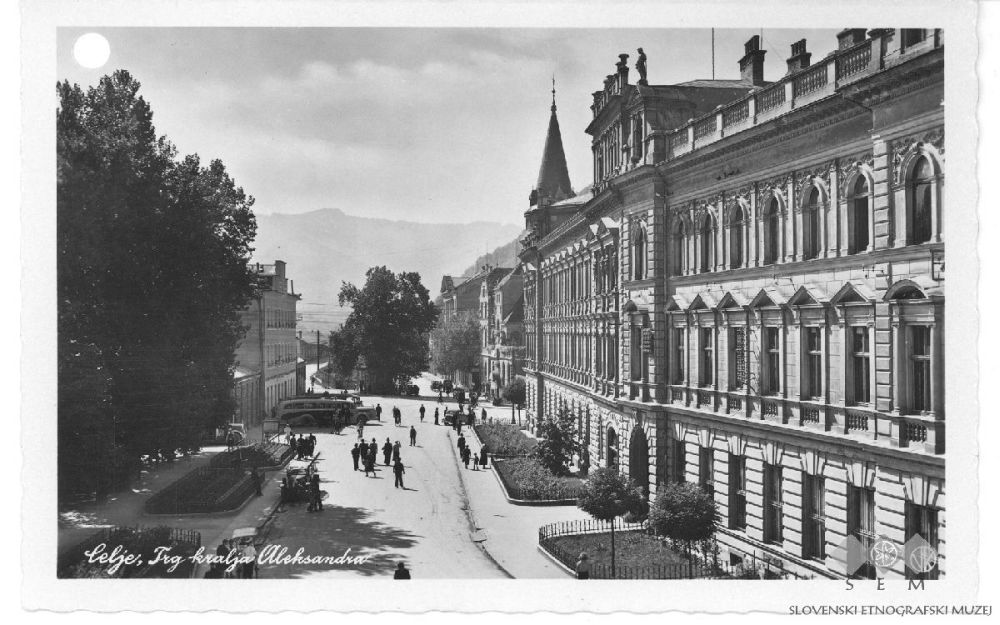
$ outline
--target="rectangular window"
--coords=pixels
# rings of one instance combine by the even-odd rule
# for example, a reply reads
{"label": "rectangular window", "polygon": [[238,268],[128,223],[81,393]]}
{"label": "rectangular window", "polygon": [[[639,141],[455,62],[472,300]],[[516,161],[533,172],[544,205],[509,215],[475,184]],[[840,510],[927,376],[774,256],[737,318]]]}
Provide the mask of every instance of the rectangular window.
{"label": "rectangular window", "polygon": [[850,566],[860,565],[856,570],[848,572],[855,578],[862,579],[875,579],[877,572],[874,565],[866,555],[871,554],[871,549],[877,536],[875,532],[875,522],[874,489],[859,487],[848,485],[847,496],[847,533],[857,541],[855,547],[856,551],[848,554]]}
{"label": "rectangular window", "polygon": [[927,29],[901,29],[902,47],[904,48],[913,46],[923,41],[927,38]]}
{"label": "rectangular window", "polygon": [[911,406],[913,412],[918,413],[931,411],[931,329],[927,326],[910,326],[911,338],[911,378],[912,382],[911,395]]}
{"label": "rectangular window", "polygon": [[764,378],[763,382],[764,390],[764,394],[778,394],[781,390],[781,361],[780,328],[776,327],[764,327]]}
{"label": "rectangular window", "polygon": [[[907,502],[905,508],[905,534],[906,546],[905,550],[906,574],[906,579],[937,579],[939,570],[936,564],[938,544],[938,522],[936,509]],[[918,535],[926,544],[922,545],[911,542]]]}
{"label": "rectangular window", "polygon": [[870,342],[868,328],[863,326],[850,327],[849,339],[850,343],[849,348],[851,369],[852,395],[851,400],[853,404],[870,404]]}
{"label": "rectangular window", "polygon": [[699,330],[701,359],[700,368],[700,386],[712,386],[714,378],[714,361],[713,328],[703,328]]}
{"label": "rectangular window", "polygon": [[763,510],[764,520],[764,541],[768,543],[779,543],[783,541],[782,524],[782,467],[764,463],[764,494]]}
{"label": "rectangular window", "polygon": [[685,359],[686,353],[684,335],[684,328],[673,328],[673,335],[674,363],[674,375],[673,384],[683,384],[685,379]]}
{"label": "rectangular window", "polygon": [[730,529],[746,530],[746,472],[745,457],[730,453],[728,457],[728,482],[729,490],[728,497],[729,501],[728,524]]}
{"label": "rectangular window", "polygon": [[714,492],[714,450],[710,447],[699,447],[699,484],[702,489],[711,496]]}
{"label": "rectangular window", "polygon": [[672,444],[673,458],[672,463],[673,481],[678,483],[685,482],[686,464],[686,445],[684,441],[675,439]]}
{"label": "rectangular window", "polygon": [[820,399],[823,395],[823,339],[822,328],[816,327],[806,327],[805,331],[806,335],[806,362],[807,374],[806,378],[807,384],[806,397]]}
{"label": "rectangular window", "polygon": [[748,379],[748,375],[746,343],[746,328],[742,327],[732,327],[729,333],[729,347],[731,374],[731,389],[742,389],[746,387]]}
{"label": "rectangular window", "polygon": [[803,542],[802,546],[803,558],[810,559],[825,559],[825,506],[824,501],[825,489],[824,478],[807,474],[802,472],[803,488],[802,500],[803,504]]}

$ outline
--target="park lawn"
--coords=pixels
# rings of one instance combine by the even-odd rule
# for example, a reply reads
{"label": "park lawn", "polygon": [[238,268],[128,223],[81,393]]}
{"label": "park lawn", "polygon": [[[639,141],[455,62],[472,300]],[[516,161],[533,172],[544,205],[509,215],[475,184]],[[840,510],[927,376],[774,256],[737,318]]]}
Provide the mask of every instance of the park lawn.
{"label": "park lawn", "polygon": [[[673,550],[669,544],[641,531],[615,532],[615,561],[617,567],[642,567],[686,564],[688,560],[681,554]],[[599,534],[580,534],[554,537],[548,540],[563,551],[573,554],[587,553],[591,562],[596,565],[611,566],[611,546],[610,533]]]}

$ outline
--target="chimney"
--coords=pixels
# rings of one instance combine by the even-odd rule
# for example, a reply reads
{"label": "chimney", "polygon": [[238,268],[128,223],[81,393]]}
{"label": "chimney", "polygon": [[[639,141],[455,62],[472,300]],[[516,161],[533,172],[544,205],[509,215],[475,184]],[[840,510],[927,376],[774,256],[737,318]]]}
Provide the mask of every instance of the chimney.
{"label": "chimney", "polygon": [[837,34],[838,44],[838,50],[845,50],[865,41],[866,35],[866,29],[845,29]]}
{"label": "chimney", "polygon": [[628,54],[623,53],[618,55],[620,60],[616,65],[620,79],[619,85],[619,89],[623,89],[628,83],[628,79],[629,69],[627,63],[629,56]]}
{"label": "chimney", "polygon": [[791,45],[791,57],[787,59],[787,64],[788,70],[786,75],[788,75],[809,67],[810,63],[811,53],[806,51],[806,39],[801,39]]}
{"label": "chimney", "polygon": [[755,35],[745,43],[745,55],[741,58],[739,62],[741,73],[741,77],[743,81],[750,82],[755,86],[760,86],[764,83],[763,70],[764,58],[766,51],[760,49],[760,39],[758,35]]}
{"label": "chimney", "polygon": [[283,279],[285,276],[285,262],[281,260],[275,260],[275,274]]}

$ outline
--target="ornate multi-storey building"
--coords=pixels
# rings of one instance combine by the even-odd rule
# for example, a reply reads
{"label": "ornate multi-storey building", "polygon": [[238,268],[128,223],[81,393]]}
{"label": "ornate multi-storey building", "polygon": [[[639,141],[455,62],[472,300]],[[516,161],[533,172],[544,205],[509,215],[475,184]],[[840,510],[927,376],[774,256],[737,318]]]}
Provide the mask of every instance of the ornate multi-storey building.
{"label": "ornate multi-storey building", "polygon": [[484,392],[490,400],[499,398],[503,389],[517,376],[523,374],[522,362],[524,355],[523,328],[523,274],[518,267],[513,269],[502,269],[501,277],[495,282],[482,281],[480,297],[480,314],[482,355],[482,369],[488,376],[484,381]]}
{"label": "ornate multi-storey building", "polygon": [[[554,107],[539,182],[531,196],[522,246],[529,418],[536,421],[564,409],[575,413],[590,467],[617,467],[651,494],[668,481],[695,481],[713,495],[720,511],[719,541],[733,558],[777,558],[798,574],[828,576],[938,577],[945,569],[944,235],[942,225],[944,190],[943,32],[931,29],[847,29],[838,35],[837,49],[814,64],[803,40],[795,43],[782,79],[766,83],[758,37],[747,42],[739,81],[699,80],[665,87],[647,84],[643,56],[638,83],[631,84],[625,54],[593,98],[591,134],[595,184],[586,194],[571,195]],[[937,557],[926,571],[906,557],[876,563],[864,557],[880,539],[906,555],[918,542]],[[558,144],[562,168],[554,166],[549,144]]]}

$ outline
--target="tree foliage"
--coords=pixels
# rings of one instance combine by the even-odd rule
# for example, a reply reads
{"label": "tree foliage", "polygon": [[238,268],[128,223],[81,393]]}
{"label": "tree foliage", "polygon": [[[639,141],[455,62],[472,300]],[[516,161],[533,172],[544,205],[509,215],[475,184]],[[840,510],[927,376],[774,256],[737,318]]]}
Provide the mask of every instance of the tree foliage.
{"label": "tree foliage", "polygon": [[357,356],[364,356],[373,392],[390,392],[396,383],[405,383],[427,369],[429,357],[427,337],[437,319],[438,310],[430,299],[428,289],[421,284],[419,273],[403,272],[395,274],[384,266],[370,268],[366,273],[366,284],[360,288],[350,283],[343,283],[339,295],[340,306],[350,305],[353,309],[339,334],[337,341],[343,341]]}
{"label": "tree foliage", "polygon": [[576,434],[576,419],[566,407],[561,406],[555,418],[549,417],[543,420],[539,426],[538,433],[540,440],[535,452],[535,456],[549,471],[558,476],[564,476],[569,474],[568,466],[574,454],[578,453],[580,449]]}
{"label": "tree foliage", "polygon": [[479,364],[482,349],[480,337],[481,330],[478,318],[472,312],[464,312],[452,317],[439,319],[430,335],[431,362],[434,371],[440,375],[451,376],[457,371],[470,372]]}
{"label": "tree foliage", "polygon": [[235,347],[243,333],[238,313],[255,293],[255,277],[248,266],[256,224],[251,208],[254,200],[236,186],[219,160],[204,166],[196,155],[178,160],[176,150],[165,137],[157,137],[149,105],[138,94],[140,83],[121,69],[87,90],[65,82],[57,84],[57,256],[59,399],[58,467],[61,491],[97,488],[100,494],[121,481],[121,469],[134,466],[141,453],[197,446],[206,427],[228,420],[233,411],[232,370]]}
{"label": "tree foliage", "polygon": [[592,472],[587,480],[585,490],[579,498],[577,504],[579,508],[598,520],[611,521],[630,512],[637,515],[645,513],[647,506],[641,489],[627,477],[619,473],[614,468],[602,467]]}
{"label": "tree foliage", "polygon": [[512,404],[524,405],[526,400],[526,382],[524,376],[515,376],[513,380],[502,390],[501,394],[502,398]]}
{"label": "tree foliage", "polygon": [[690,552],[691,543],[708,539],[713,536],[718,518],[717,506],[713,497],[696,484],[685,482],[669,484],[661,487],[651,508],[648,519],[650,528],[658,535],[685,543]]}

